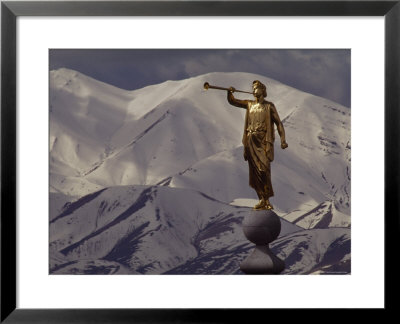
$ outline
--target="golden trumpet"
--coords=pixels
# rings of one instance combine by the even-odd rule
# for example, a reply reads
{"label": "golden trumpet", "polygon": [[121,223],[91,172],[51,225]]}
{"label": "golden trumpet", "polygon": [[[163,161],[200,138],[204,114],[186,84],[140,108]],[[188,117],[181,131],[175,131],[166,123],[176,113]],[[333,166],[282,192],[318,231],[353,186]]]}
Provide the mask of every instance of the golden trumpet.
{"label": "golden trumpet", "polygon": [[[225,90],[228,91],[231,89],[229,88],[227,88],[216,86],[211,85],[207,82],[205,82],[204,85],[204,89],[208,90],[209,89]],[[249,92],[235,89],[234,92],[240,92],[244,93],[253,94],[252,92]]]}

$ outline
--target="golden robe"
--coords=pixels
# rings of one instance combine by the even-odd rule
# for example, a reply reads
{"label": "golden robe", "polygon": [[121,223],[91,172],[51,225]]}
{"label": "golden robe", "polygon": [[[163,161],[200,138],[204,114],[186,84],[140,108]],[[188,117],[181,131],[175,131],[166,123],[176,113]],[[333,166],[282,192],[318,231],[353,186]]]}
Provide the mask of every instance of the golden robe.
{"label": "golden robe", "polygon": [[268,102],[258,103],[249,100],[247,107],[243,137],[242,141],[244,146],[245,158],[247,158],[249,169],[249,185],[256,191],[260,198],[267,199],[274,195],[271,180],[271,172],[270,163],[274,158],[274,128],[273,115],[275,108],[272,103]]}

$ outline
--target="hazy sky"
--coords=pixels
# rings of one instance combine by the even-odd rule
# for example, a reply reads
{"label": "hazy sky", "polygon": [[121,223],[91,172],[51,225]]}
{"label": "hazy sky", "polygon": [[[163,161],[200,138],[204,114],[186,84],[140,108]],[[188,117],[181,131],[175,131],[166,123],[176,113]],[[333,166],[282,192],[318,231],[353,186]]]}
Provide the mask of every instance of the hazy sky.
{"label": "hazy sky", "polygon": [[75,70],[99,80],[127,90],[137,89],[152,84],[160,83],[166,80],[179,80],[211,72],[246,72],[259,74],[276,80],[296,88],[337,102],[350,108],[351,98],[351,54],[349,49],[338,49],[328,50],[324,49],[302,50],[248,50],[210,50],[206,49],[190,50],[171,49],[167,50],[122,50],[108,50],[100,49],[96,50],[52,49],[49,56],[51,70],[63,67]]}

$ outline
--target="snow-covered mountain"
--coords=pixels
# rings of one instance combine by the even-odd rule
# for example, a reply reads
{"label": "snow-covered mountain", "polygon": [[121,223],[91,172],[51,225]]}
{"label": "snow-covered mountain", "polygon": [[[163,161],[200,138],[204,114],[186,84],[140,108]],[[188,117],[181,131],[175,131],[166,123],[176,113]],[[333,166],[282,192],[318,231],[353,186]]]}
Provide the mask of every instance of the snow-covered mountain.
{"label": "snow-covered mountain", "polygon": [[[275,160],[272,164],[272,179],[275,195],[271,200],[278,215],[283,218],[280,238],[271,245],[276,254],[286,259],[286,273],[323,273],[333,270],[350,272],[350,164],[350,110],[333,102],[300,91],[263,76],[245,73],[212,73],[180,81],[170,81],[132,91],[121,90],[71,70],[61,69],[50,72],[50,273],[95,273],[240,273],[237,267],[253,247],[242,235],[241,220],[249,209],[246,205],[257,196],[248,185],[248,165],[243,159],[241,142],[245,111],[229,105],[224,91],[203,90],[204,82],[248,91],[253,80],[257,79],[267,84],[269,100],[275,103],[284,125],[289,148],[281,151],[278,133],[275,148]],[[245,100],[249,95],[234,94]]]}
{"label": "snow-covered mountain", "polygon": [[[331,228],[327,229],[322,229],[302,230],[282,236],[275,241],[271,243],[271,251],[280,258],[285,261],[285,268],[282,274],[349,274],[351,271],[351,250],[350,229],[346,228]],[[202,250],[198,257],[190,260],[186,263],[166,272],[166,274],[243,274],[239,269],[240,264],[255,247],[244,244],[239,246],[234,250],[225,249],[205,251]]]}
{"label": "snow-covered mountain", "polygon": [[[93,273],[112,274],[240,274],[239,265],[255,246],[244,238],[241,226],[243,218],[249,211],[249,207],[237,207],[218,201],[199,192],[185,189],[160,186],[120,186],[104,189],[67,204],[62,208],[62,212],[50,220],[50,274],[89,274]],[[337,228],[305,230],[287,221],[281,220],[282,228],[279,238],[271,244],[272,250],[286,262],[285,273],[301,274],[330,271],[348,273],[350,269],[350,230],[345,228]]]}
{"label": "snow-covered mountain", "polygon": [[[240,223],[249,208],[232,206],[216,200],[201,193],[192,190],[154,186],[118,186],[98,191],[65,206],[62,213],[50,220],[50,254],[57,255],[50,271],[58,272],[63,268],[59,265],[89,259],[120,263],[123,268],[134,269],[140,273],[163,273],[191,260],[212,253],[224,254],[229,253],[235,254],[238,249],[249,248],[253,245],[245,239]],[[301,230],[301,228],[282,219],[281,236]]]}
{"label": "snow-covered mountain", "polygon": [[[240,198],[256,199],[255,193],[248,185],[248,173],[247,164],[242,157],[241,137],[243,132],[244,110],[228,105],[225,92],[201,89],[204,82],[244,89],[248,89],[255,78],[267,84],[270,101],[275,103],[285,127],[289,149],[282,151],[277,140],[275,159],[272,165],[272,179],[276,195],[271,200],[280,215],[306,228],[320,226],[314,215],[324,219],[323,226],[350,226],[350,110],[331,101],[302,92],[273,80],[257,75],[245,73],[213,73],[181,81],[170,81],[133,91],[125,91],[92,79],[77,72],[65,69],[50,71],[50,177],[51,191],[76,196],[81,196],[110,186],[139,184],[144,185],[162,184],[174,187],[195,189],[224,202],[230,202]],[[249,95],[238,94],[242,99]]]}

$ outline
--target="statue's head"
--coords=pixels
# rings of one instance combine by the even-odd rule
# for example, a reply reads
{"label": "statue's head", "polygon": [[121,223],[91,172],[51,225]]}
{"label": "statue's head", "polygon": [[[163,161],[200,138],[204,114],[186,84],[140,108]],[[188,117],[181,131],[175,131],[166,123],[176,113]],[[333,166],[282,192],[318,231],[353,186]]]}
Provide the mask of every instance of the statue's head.
{"label": "statue's head", "polygon": [[267,93],[266,86],[264,84],[257,80],[256,80],[254,81],[253,82],[253,93],[256,97],[257,96],[257,92],[262,94],[263,97],[267,97]]}

